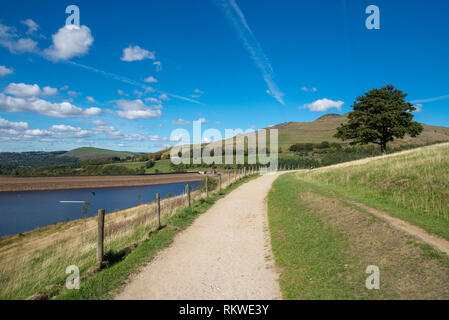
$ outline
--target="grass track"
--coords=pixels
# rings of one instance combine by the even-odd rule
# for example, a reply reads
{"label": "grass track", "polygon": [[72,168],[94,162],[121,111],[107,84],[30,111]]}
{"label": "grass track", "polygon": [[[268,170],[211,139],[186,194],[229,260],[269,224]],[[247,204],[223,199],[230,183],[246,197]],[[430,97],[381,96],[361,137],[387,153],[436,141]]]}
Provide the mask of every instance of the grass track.
{"label": "grass track", "polygon": [[[390,227],[385,223],[354,206],[345,202],[345,199],[325,187],[298,180],[295,174],[285,174],[275,181],[268,197],[269,226],[272,238],[272,246],[276,264],[280,273],[280,286],[284,299],[447,299],[449,295],[447,284],[449,280],[449,258],[430,247]],[[364,269],[371,264],[378,265],[381,270],[381,290],[366,290],[365,281],[368,276]]]}

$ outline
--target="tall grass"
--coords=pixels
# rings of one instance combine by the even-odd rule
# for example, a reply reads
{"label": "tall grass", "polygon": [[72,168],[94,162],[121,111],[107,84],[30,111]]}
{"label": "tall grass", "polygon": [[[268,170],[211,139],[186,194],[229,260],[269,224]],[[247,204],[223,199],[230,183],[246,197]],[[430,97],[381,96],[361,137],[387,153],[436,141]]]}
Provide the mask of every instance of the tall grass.
{"label": "tall grass", "polygon": [[299,173],[297,177],[306,181],[327,186],[335,191],[382,209],[388,210],[392,215],[396,215],[448,239],[449,236],[449,143],[444,143],[395,154],[356,161]]}
{"label": "tall grass", "polygon": [[[96,255],[97,225],[96,217],[92,217],[64,223],[60,223],[0,240],[0,299],[23,299],[37,293],[45,293],[47,286],[54,284],[63,285],[67,276],[65,272],[66,268],[71,265],[77,265],[82,273],[95,264]],[[157,204],[153,202],[128,209],[110,213],[105,216],[105,254],[110,263],[114,263],[114,259],[128,250],[141,240],[157,229]],[[161,200],[161,220],[166,221],[181,207],[186,206],[187,202],[185,195]],[[221,177],[223,189],[243,177],[225,174]],[[191,200],[198,199],[206,195],[199,190],[191,193]]]}

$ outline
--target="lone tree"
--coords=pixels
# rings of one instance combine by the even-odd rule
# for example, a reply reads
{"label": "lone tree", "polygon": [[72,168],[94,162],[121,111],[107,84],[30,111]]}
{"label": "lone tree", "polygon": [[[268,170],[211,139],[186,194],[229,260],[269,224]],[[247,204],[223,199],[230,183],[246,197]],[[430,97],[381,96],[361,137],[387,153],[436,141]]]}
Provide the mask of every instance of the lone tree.
{"label": "lone tree", "polygon": [[351,140],[350,145],[372,143],[380,145],[382,153],[386,153],[387,143],[392,141],[396,138],[403,138],[407,133],[412,137],[418,136],[423,130],[422,125],[412,120],[413,116],[410,112],[417,110],[411,103],[405,102],[406,94],[390,85],[387,86],[380,89],[373,89],[364,95],[358,98],[352,107],[353,111],[348,114],[349,121],[337,128],[337,133],[333,136],[343,140]]}

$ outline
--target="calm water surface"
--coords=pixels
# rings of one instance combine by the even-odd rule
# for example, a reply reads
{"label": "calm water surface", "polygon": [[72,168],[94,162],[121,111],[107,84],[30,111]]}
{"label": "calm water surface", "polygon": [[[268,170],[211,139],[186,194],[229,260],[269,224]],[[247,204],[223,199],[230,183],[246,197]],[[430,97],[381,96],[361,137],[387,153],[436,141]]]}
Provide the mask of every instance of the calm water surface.
{"label": "calm water surface", "polygon": [[[44,191],[12,192],[0,192],[0,237],[7,235],[11,235],[32,230],[36,228],[53,224],[59,222],[78,219],[83,216],[83,204],[77,203],[60,203],[60,201],[89,201],[88,211],[86,217],[96,215],[98,209],[106,209],[106,213],[132,207],[142,203],[147,203],[155,200],[157,191],[161,194],[161,199],[166,198],[168,193],[174,196],[184,193],[186,183],[173,183],[169,184],[132,187],[124,187],[89,189],[54,190]],[[201,185],[201,181],[189,182],[192,191],[198,189]]]}

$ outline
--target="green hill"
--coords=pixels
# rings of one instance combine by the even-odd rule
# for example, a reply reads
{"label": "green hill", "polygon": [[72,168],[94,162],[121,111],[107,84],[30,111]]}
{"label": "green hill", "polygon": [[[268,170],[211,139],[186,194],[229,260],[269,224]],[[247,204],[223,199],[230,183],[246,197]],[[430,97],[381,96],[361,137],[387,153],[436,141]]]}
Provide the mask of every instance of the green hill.
{"label": "green hill", "polygon": [[117,157],[124,159],[131,156],[135,155],[137,153],[122,151],[117,151],[105,149],[96,148],[88,147],[81,147],[83,148],[78,148],[65,153],[61,156],[76,158],[83,160],[99,159]]}
{"label": "green hill", "polygon": [[[266,129],[278,129],[279,145],[283,150],[287,150],[291,145],[299,143],[313,143],[318,144],[324,141],[342,143],[348,143],[333,137],[341,123],[347,122],[347,114],[341,115],[332,113],[324,115],[317,119],[311,122],[285,122]],[[390,147],[407,144],[420,145],[425,145],[437,142],[442,142],[449,141],[449,128],[423,124],[424,130],[418,137],[414,138],[407,136],[403,139],[401,139],[389,144]],[[166,154],[170,153],[170,149],[163,149],[157,153]],[[267,138],[269,139],[269,134]]]}
{"label": "green hill", "polygon": [[[347,115],[327,114],[311,122],[290,122],[279,124],[269,128],[275,128],[279,130],[279,146],[285,149],[296,143],[319,143],[323,141],[334,142],[343,142],[333,136],[336,132],[337,127],[339,127],[341,123],[345,123],[347,120]],[[427,144],[439,141],[449,141],[449,128],[445,127],[441,127],[422,124],[424,128],[422,134],[415,138],[407,137],[403,139],[396,141],[395,144],[415,144],[420,145]]]}

